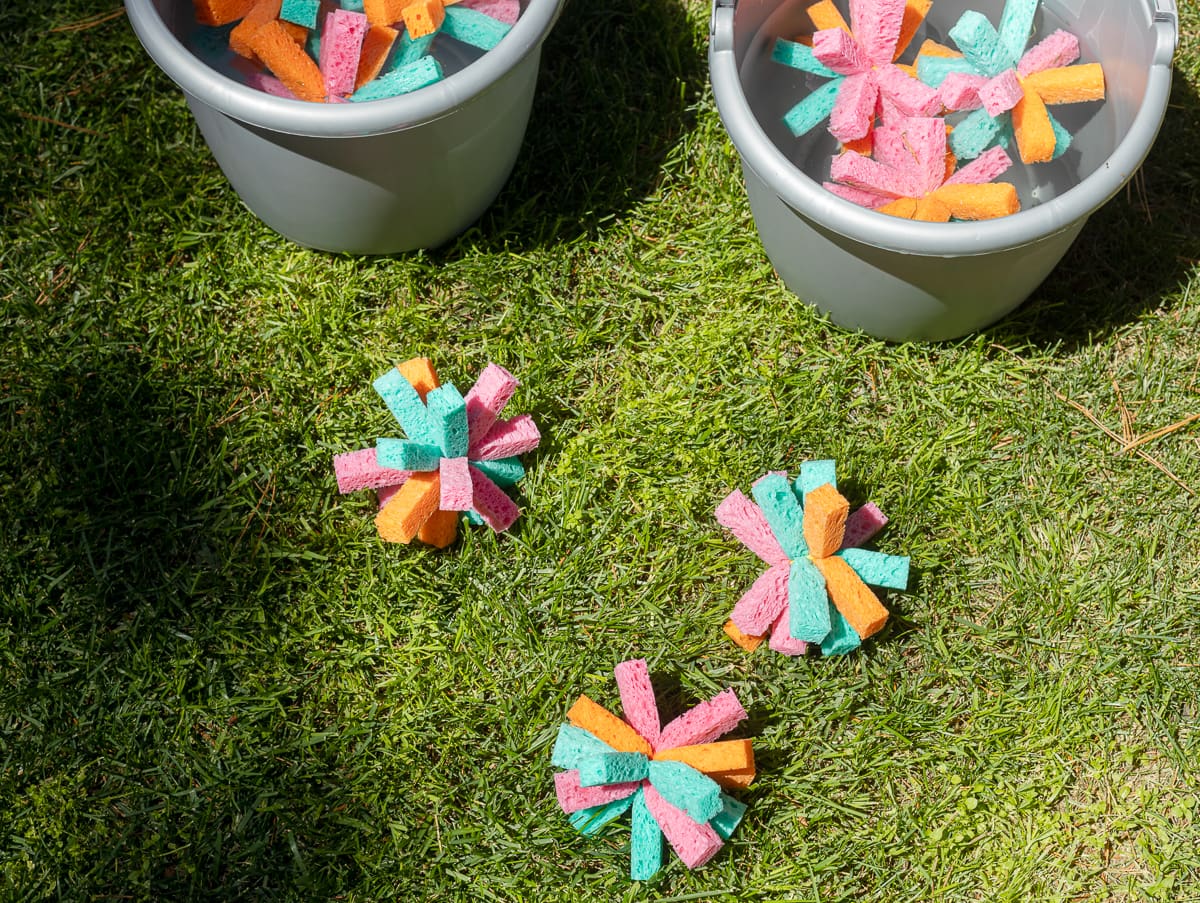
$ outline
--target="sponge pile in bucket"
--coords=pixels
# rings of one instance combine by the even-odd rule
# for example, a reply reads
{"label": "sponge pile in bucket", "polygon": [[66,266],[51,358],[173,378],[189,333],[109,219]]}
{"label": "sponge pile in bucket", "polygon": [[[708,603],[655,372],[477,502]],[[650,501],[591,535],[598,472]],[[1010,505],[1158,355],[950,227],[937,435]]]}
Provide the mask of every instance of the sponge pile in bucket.
{"label": "sponge pile in bucket", "polygon": [[954,47],[926,38],[911,63],[900,62],[938,0],[849,0],[849,23],[832,0],[824,0],[807,7],[813,33],[775,41],[773,61],[806,74],[815,87],[784,115],[784,123],[797,138],[824,123],[842,149],[832,160],[826,188],[847,201],[898,217],[931,222],[989,219],[1014,213],[1021,209],[1014,186],[995,180],[1015,164],[1008,152],[1014,148],[1023,165],[1050,162],[1068,151],[1072,137],[1047,107],[1104,100],[1106,80],[1100,63],[1075,64],[1082,52],[1077,37],[1059,28],[1029,46],[1041,0],[1007,0],[997,25],[973,9],[963,13],[947,34]]}
{"label": "sponge pile in bucket", "polygon": [[437,53],[439,42],[450,40],[482,52],[493,49],[514,25],[520,14],[520,0],[341,0],[340,5],[332,0],[192,0],[198,27],[193,44],[208,63],[235,71],[247,85],[279,97],[314,102],[342,103],[382,99],[406,94],[441,80],[445,74]]}

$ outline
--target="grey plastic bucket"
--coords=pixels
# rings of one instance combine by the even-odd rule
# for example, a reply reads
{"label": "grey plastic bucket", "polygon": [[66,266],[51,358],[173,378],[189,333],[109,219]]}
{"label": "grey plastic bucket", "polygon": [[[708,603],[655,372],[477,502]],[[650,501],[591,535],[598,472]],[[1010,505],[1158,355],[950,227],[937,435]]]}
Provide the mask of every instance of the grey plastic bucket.
{"label": "grey plastic bucket", "polygon": [[496,198],[512,170],[524,139],[538,74],[541,46],[566,0],[529,0],[513,28],[493,50],[436,84],[404,96],[362,103],[318,104],[275,97],[238,83],[200,60],[184,44],[195,24],[191,0],[124,0],[131,24],[149,55],[180,88],[218,164],[246,205],[272,228],[300,244],[324,250],[368,254],[384,254],[438,246],[468,228]]}
{"label": "grey plastic bucket", "polygon": [[[789,290],[843,326],[891,340],[941,340],[965,335],[1000,319],[1028,297],[1060,261],[1091,215],[1127,183],[1149,152],[1166,111],[1178,34],[1175,0],[1045,0],[1038,20],[1038,35],[1063,26],[1080,38],[1085,61],[1100,61],[1106,74],[1107,98],[1102,104],[1055,107],[1055,114],[1075,136],[1070,152],[1053,163],[1014,168],[1006,178],[1016,183],[1024,208],[1018,214],[986,222],[937,224],[902,220],[855,206],[824,190],[820,183],[836,145],[822,128],[796,140],[782,123],[783,114],[811,88],[804,75],[769,61],[775,38],[791,38],[812,28],[805,11],[811,0],[715,0],[708,62],[718,111],[741,158],[752,213],[767,255]],[[935,0],[922,34],[942,40],[965,9],[977,9],[998,23],[1004,0]]]}

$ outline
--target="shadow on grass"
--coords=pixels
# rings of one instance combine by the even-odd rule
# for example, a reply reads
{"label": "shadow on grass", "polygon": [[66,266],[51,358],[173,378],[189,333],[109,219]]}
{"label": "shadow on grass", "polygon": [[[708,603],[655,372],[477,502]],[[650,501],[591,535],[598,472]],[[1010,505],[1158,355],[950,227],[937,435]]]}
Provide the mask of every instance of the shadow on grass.
{"label": "shadow on grass", "polygon": [[[116,335],[108,343],[67,349],[57,358],[49,341],[29,354],[21,381],[7,384],[0,472],[9,489],[0,505],[0,635],[6,639],[0,662],[0,745],[10,766],[0,769],[0,813],[15,836],[21,898],[146,899],[279,897],[299,891],[323,897],[353,884],[353,856],[336,854],[311,864],[340,874],[306,875],[295,851],[297,841],[311,853],[344,845],[345,829],[327,814],[345,801],[336,754],[300,755],[308,739],[289,713],[302,691],[298,681],[271,675],[287,659],[285,601],[289,565],[255,552],[247,499],[260,491],[231,478],[215,412],[190,403],[179,389],[189,374],[166,375],[129,345],[134,335]],[[301,674],[303,661],[285,664]]]}
{"label": "shadow on grass", "polygon": [[1118,195],[1094,214],[1064,259],[1023,307],[984,333],[1001,345],[1061,346],[1066,350],[1091,343],[1152,311],[1172,305],[1174,295],[1200,262],[1200,204],[1197,197],[1200,184],[1200,97],[1177,68],[1169,107],[1161,131],[1143,166],[1122,195]]}
{"label": "shadow on grass", "polygon": [[507,185],[483,218],[457,241],[432,253],[434,257],[454,257],[471,248],[489,252],[554,244],[594,233],[602,221],[623,214],[654,190],[665,157],[680,135],[693,124],[689,107],[701,93],[707,76],[704,52],[679,0],[568,0],[561,16],[545,42],[535,100],[523,148]]}

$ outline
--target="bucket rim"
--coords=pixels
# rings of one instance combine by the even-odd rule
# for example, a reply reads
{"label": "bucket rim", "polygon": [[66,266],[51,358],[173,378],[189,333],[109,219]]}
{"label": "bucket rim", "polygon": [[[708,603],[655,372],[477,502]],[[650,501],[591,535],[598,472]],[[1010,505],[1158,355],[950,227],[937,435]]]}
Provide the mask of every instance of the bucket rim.
{"label": "bucket rim", "polygon": [[[275,132],[306,137],[363,137],[400,131],[440,119],[480,95],[513,70],[538,49],[557,20],[567,0],[530,0],[509,33],[492,49],[470,65],[436,83],[409,94],[385,99],[343,104],[313,103],[270,95],[240,83],[201,61],[166,25],[154,0],[123,0],[132,28],[149,56],[186,95],[240,122]],[[186,3],[190,0],[158,0],[162,3]]]}
{"label": "bucket rim", "polygon": [[1172,62],[1177,42],[1177,26],[1173,15],[1153,16],[1151,27],[1156,30],[1156,46],[1142,101],[1127,132],[1100,167],[1076,185],[1051,200],[998,219],[958,223],[924,223],[890,217],[856,205],[833,194],[793,164],[763,130],[742,89],[735,51],[733,23],[737,0],[714,0],[709,49],[710,78],[719,115],[743,162],[798,215],[847,238],[888,251],[924,257],[978,256],[1032,244],[1068,229],[1087,218],[1120,191],[1132,177],[1150,151],[1166,113],[1172,79]]}

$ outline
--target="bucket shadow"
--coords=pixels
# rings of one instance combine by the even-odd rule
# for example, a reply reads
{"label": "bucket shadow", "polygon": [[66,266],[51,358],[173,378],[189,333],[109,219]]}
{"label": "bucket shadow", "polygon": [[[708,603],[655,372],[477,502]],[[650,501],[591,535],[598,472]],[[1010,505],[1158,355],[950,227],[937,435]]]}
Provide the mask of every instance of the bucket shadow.
{"label": "bucket shadow", "polygon": [[1063,260],[1021,309],[982,333],[1004,346],[1028,345],[1060,347],[1065,351],[1093,343],[1152,311],[1168,308],[1175,302],[1171,298],[1200,259],[1200,95],[1176,67],[1169,107],[1158,137],[1140,172],[1136,174],[1124,191],[1095,213]]}
{"label": "bucket shadow", "polygon": [[679,136],[692,126],[694,117],[688,108],[702,91],[707,77],[703,47],[679,0],[569,0],[543,46],[537,91],[524,144],[509,181],[482,219],[456,241],[432,252],[434,257],[454,257],[467,248],[485,251],[534,248],[594,233],[606,218],[622,214],[653,190],[664,158]]}

